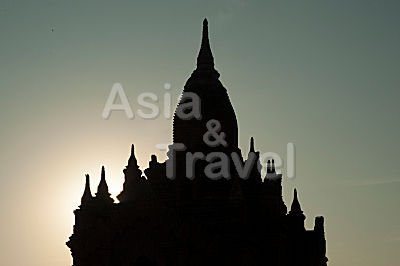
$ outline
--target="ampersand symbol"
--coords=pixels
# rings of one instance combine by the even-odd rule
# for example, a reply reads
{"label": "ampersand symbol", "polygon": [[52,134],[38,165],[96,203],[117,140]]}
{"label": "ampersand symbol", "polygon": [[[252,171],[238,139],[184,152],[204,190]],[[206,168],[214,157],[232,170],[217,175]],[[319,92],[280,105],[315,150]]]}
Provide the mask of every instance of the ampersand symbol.
{"label": "ampersand symbol", "polygon": [[225,135],[224,131],[218,134],[221,128],[221,125],[219,121],[214,119],[210,119],[206,124],[207,130],[208,130],[203,136],[203,140],[207,145],[211,147],[215,147],[219,145],[227,146],[227,142],[225,140]]}

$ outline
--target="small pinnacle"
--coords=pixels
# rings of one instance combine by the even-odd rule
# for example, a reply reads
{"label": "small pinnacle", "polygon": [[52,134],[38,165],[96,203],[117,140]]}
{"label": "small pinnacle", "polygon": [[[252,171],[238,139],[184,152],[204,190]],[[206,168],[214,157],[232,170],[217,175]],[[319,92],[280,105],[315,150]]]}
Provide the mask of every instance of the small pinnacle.
{"label": "small pinnacle", "polygon": [[272,159],[272,163],[271,170],[272,173],[275,173],[275,168],[274,159]]}
{"label": "small pinnacle", "polygon": [[135,150],[134,145],[133,143],[131,146],[131,155],[133,155]]}
{"label": "small pinnacle", "polygon": [[101,179],[104,180],[105,180],[105,168],[106,167],[102,166],[101,175]]}
{"label": "small pinnacle", "polygon": [[203,19],[203,25],[202,38],[200,50],[197,59],[197,67],[206,69],[209,68],[213,68],[214,66],[214,61],[211,50],[209,41],[208,32],[208,23],[207,19]]}
{"label": "small pinnacle", "polygon": [[255,152],[254,143],[254,139],[255,138],[251,137],[250,142],[250,152]]}
{"label": "small pinnacle", "polygon": [[299,203],[297,194],[297,190],[295,187],[294,192],[294,194],[292,203],[290,213],[294,215],[302,215],[303,213],[303,211],[301,209],[300,203]]}

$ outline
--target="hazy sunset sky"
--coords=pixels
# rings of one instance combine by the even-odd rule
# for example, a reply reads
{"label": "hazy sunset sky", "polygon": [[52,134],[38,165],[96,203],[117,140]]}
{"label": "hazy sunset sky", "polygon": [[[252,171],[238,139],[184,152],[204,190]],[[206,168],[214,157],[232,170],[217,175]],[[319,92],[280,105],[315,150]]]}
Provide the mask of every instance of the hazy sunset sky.
{"label": "hazy sunset sky", "polygon": [[277,152],[285,159],[287,142],[293,142],[296,147],[296,178],[283,180],[284,201],[290,206],[293,188],[298,188],[300,202],[307,217],[307,228],[312,229],[315,216],[325,215],[328,259],[331,266],[397,266],[400,247],[400,172],[399,168],[400,132],[400,1],[340,1],[221,1],[77,1],[32,1],[0,0],[0,121],[1,125],[0,210],[0,264],[7,266],[45,266],[72,265],[72,258],[65,243],[72,232],[74,221],[73,210],[78,207],[84,187],[84,174],[90,174],[92,192],[96,191],[100,176],[101,165],[105,165],[107,182],[114,197],[122,190],[123,170],[129,156],[130,146],[134,142],[141,169],[147,168],[151,154],[156,154],[162,161],[166,156],[154,146],[159,143],[169,143],[172,139],[172,121],[162,116],[154,120],[128,119],[123,112],[114,112],[107,121],[100,116],[114,82],[122,84],[134,112],[140,108],[136,99],[141,92],[152,92],[159,96],[159,107],[163,109],[164,83],[172,84],[170,90],[175,100],[194,68],[200,43],[202,19],[208,17],[211,46],[221,81],[227,89],[238,119],[240,147],[247,154],[251,135],[255,137],[256,149],[262,152]]}

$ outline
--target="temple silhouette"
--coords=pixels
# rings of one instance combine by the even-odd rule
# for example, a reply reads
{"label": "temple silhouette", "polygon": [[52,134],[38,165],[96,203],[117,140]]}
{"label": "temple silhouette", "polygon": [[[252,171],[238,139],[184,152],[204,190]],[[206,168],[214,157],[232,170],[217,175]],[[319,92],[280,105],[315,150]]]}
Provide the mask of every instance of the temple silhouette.
{"label": "temple silhouette", "polygon": [[[282,198],[282,174],[276,173],[274,160],[268,160],[266,176],[260,174],[259,152],[255,149],[254,139],[250,138],[250,147],[245,160],[238,145],[238,126],[236,117],[227,92],[219,80],[219,74],[214,67],[214,60],[210,47],[208,35],[208,22],[204,19],[201,45],[197,60],[197,66],[184,86],[183,94],[190,93],[197,95],[201,100],[201,116],[188,119],[178,115],[181,110],[184,114],[190,99],[182,97],[177,106],[173,121],[173,144],[184,144],[185,150],[168,151],[168,160],[160,163],[153,154],[147,169],[142,172],[138,166],[133,144],[127,166],[123,171],[125,178],[122,191],[117,197],[120,203],[115,203],[108,191],[104,166],[101,172],[101,179],[94,197],[90,191],[89,176],[86,174],[86,184],[79,208],[75,212],[75,222],[73,233],[67,244],[71,251],[74,266],[104,266],[108,265],[125,266],[207,266],[221,265],[242,266],[327,266],[324,217],[316,217],[313,230],[306,230],[304,224],[305,218],[295,189],[289,212]],[[255,163],[250,165],[249,174],[245,177],[234,167],[229,167],[229,172],[210,179],[205,170],[209,164],[215,162],[204,158],[215,153],[227,154],[229,165],[245,164],[251,158],[256,158]],[[207,124],[211,120],[218,121],[225,140],[224,145],[208,145],[204,140],[204,136],[210,131]],[[203,159],[197,160],[194,169],[189,169],[187,163],[188,154],[205,154]],[[175,170],[173,178],[167,176],[169,164],[174,159]],[[193,170],[192,179],[186,174]],[[235,161],[233,154],[237,155]]]}

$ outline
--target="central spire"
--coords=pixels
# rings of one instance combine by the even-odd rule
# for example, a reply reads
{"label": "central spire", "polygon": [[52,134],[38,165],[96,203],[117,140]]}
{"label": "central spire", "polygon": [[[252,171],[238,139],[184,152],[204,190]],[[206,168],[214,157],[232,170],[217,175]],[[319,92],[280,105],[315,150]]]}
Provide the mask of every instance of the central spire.
{"label": "central spire", "polygon": [[208,23],[207,19],[203,19],[203,25],[202,40],[200,50],[197,59],[197,67],[198,69],[205,68],[214,68],[214,61],[211,50],[209,41],[208,32]]}
{"label": "central spire", "polygon": [[[185,84],[181,98],[176,108],[173,123],[173,143],[182,143],[187,147],[186,151],[197,152],[208,152],[211,150],[235,150],[238,146],[238,132],[236,116],[228,95],[227,91],[219,80],[219,74],[214,67],[214,59],[211,52],[208,34],[208,23],[206,19],[203,22],[203,30],[201,46],[197,59],[197,67],[192,73],[190,77]],[[226,133],[225,141],[227,142],[229,148],[220,145],[216,147],[210,147],[204,140],[204,136],[207,132],[207,122],[212,119],[220,121],[221,131]],[[188,103],[190,103],[192,96],[196,96],[202,101],[198,101],[201,112],[201,118],[191,116],[186,118],[181,115],[189,112]],[[195,104],[191,109],[193,112]]]}

